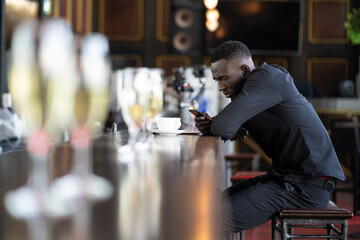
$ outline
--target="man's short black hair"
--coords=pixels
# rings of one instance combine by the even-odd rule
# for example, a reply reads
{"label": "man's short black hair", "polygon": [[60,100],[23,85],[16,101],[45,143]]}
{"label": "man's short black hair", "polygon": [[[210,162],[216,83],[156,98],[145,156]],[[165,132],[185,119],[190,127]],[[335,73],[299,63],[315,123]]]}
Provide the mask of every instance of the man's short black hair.
{"label": "man's short black hair", "polygon": [[211,57],[211,63],[217,62],[221,59],[230,60],[238,59],[251,58],[252,56],[250,52],[250,51],[246,45],[238,41],[226,41],[218,46],[215,50]]}

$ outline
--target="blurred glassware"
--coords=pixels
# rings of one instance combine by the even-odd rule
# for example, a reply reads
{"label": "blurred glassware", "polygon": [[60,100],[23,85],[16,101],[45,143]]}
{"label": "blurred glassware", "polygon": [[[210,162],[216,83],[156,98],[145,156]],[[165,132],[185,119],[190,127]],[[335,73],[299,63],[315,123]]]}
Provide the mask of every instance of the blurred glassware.
{"label": "blurred glassware", "polygon": [[121,109],[120,104],[121,84],[123,75],[122,70],[117,70],[112,73],[111,77],[110,90],[110,96],[109,111],[108,116],[105,127],[105,132],[111,132],[112,134],[116,134],[118,130],[118,124],[123,125]]}
{"label": "blurred glassware", "polygon": [[110,88],[111,93],[110,104],[110,110],[115,111],[120,111],[121,107],[121,103],[120,105],[121,99],[121,95],[123,76],[123,70],[115,70],[112,76],[111,90]]}
{"label": "blurred glassware", "polygon": [[52,20],[41,23],[34,21],[27,22],[20,26],[14,38],[11,55],[10,70],[9,74],[10,80],[9,86],[11,95],[12,95],[15,109],[20,115],[26,119],[26,124],[25,129],[30,133],[42,128],[49,133],[51,138],[56,140],[64,131],[72,120],[72,109],[77,81],[74,53],[74,39],[69,25],[64,20]]}
{"label": "blurred glassware", "polygon": [[109,85],[111,70],[111,63],[109,57],[109,44],[107,39],[103,34],[93,33],[84,37],[81,48],[80,63],[80,73],[81,83],[77,93],[77,98],[79,105],[75,105],[74,114],[75,114],[78,125],[84,126],[89,130],[91,134],[97,134],[101,133],[103,128],[98,126],[98,124],[103,125],[108,113],[109,99]]}
{"label": "blurred glassware", "polygon": [[58,140],[71,120],[72,113],[71,108],[74,94],[76,78],[73,39],[71,28],[65,21],[58,19],[40,22],[34,20],[22,23],[15,31],[12,43],[9,77],[9,87],[13,100],[15,110],[26,119],[26,129],[29,133],[28,148],[30,158],[29,175],[27,184],[13,191],[7,193],[5,197],[5,204],[10,213],[16,218],[23,219],[42,217],[59,217],[69,215],[72,211],[70,206],[50,194],[49,187],[48,154],[51,142]]}
{"label": "blurred glassware", "polygon": [[[123,77],[123,70],[117,70],[113,71],[111,78],[110,89],[110,96],[109,111],[107,119],[105,125],[105,132],[109,133],[109,132],[115,135],[123,135],[127,134],[127,126],[123,118],[120,101],[121,103],[121,97]],[[114,133],[114,127],[116,124],[116,130]],[[121,130],[121,133],[117,132]],[[116,136],[119,137],[121,136]]]}
{"label": "blurred glassware", "polygon": [[161,170],[157,154],[156,152],[153,153],[149,152],[149,154],[137,154],[136,161],[119,164],[119,170],[122,174],[119,180],[119,210],[118,208],[119,235],[121,239],[132,239],[136,240],[147,239],[159,239],[161,213],[162,194],[160,177],[161,179]]}
{"label": "blurred glassware", "polygon": [[147,68],[127,68],[123,70],[123,77],[122,79],[120,99],[121,108],[125,123],[127,124],[130,137],[127,145],[123,146],[119,149],[122,154],[123,152],[123,158],[133,159],[134,155],[134,151],[136,147],[139,148],[145,147],[138,141],[140,137],[139,131],[143,125],[145,127],[145,120],[148,115],[150,111],[151,97],[151,90],[152,88],[150,80],[150,70]]}
{"label": "blurred glassware", "polygon": [[150,142],[150,138],[152,135],[152,129],[154,126],[154,124],[161,114],[163,105],[163,94],[164,96],[163,87],[163,78],[164,70],[159,68],[153,68],[149,69],[149,79],[151,87],[150,92],[150,102],[148,111],[145,117],[145,121],[143,131],[144,136],[143,137],[143,141],[149,148]]}
{"label": "blurred glassware", "polygon": [[147,119],[147,124],[150,128],[147,130],[151,130],[152,125],[161,114],[163,103],[163,78],[164,70],[162,69],[157,68],[153,68],[151,69],[150,70],[150,79],[149,77],[151,87],[150,96],[150,105],[148,113],[146,117]]}
{"label": "blurred glassware", "polygon": [[111,70],[110,63],[108,56],[109,52],[109,48],[108,41],[105,36],[97,33],[93,33],[84,37],[79,43],[80,52],[78,64],[79,72],[79,84],[76,93],[73,113],[75,120],[71,128],[71,144],[75,150],[75,164],[71,173],[60,178],[55,181],[52,190],[58,197],[67,200],[72,200],[82,198],[93,200],[101,200],[106,199],[111,196],[113,191],[112,186],[108,180],[93,173],[92,148],[92,142],[91,138],[102,132],[104,123],[108,112],[109,98],[109,82]]}

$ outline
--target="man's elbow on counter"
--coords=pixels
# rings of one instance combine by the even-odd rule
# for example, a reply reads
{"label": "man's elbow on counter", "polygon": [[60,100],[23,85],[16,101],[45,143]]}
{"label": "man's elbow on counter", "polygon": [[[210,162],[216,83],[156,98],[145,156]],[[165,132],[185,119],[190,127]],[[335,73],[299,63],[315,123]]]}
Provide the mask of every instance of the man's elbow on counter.
{"label": "man's elbow on counter", "polygon": [[234,134],[235,133],[231,132],[223,126],[215,124],[212,124],[211,129],[212,135],[216,136],[220,136],[224,139],[231,139]]}

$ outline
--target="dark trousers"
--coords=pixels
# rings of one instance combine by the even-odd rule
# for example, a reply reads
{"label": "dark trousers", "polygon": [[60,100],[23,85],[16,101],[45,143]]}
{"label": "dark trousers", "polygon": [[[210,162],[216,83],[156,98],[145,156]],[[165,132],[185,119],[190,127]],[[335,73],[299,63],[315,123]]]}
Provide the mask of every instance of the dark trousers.
{"label": "dark trousers", "polygon": [[237,232],[255,227],[265,223],[271,219],[273,215],[284,209],[317,209],[324,208],[327,204],[330,198],[330,194],[335,187],[332,181],[327,181],[320,178],[308,178],[294,175],[269,177],[264,175],[234,185],[223,191],[223,201],[222,210],[223,218],[222,239],[228,239],[231,232]]}

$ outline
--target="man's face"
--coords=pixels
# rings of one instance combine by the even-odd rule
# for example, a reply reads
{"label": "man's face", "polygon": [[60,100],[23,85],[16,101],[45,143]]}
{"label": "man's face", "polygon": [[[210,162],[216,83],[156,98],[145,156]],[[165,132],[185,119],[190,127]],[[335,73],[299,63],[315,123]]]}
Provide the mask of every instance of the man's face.
{"label": "man's face", "polygon": [[211,64],[211,69],[214,80],[218,82],[219,86],[219,91],[223,91],[224,97],[234,99],[241,90],[243,82],[245,76],[241,68],[242,63],[230,60],[220,59],[220,60]]}

